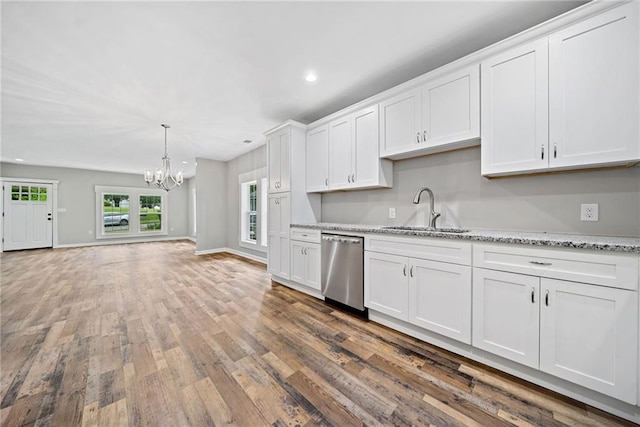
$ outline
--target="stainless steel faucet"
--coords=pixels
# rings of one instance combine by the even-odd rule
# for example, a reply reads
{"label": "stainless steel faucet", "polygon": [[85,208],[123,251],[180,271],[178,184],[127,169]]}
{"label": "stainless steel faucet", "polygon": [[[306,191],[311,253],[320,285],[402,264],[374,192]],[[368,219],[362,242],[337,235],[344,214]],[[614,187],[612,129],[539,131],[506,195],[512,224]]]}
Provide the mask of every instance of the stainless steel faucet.
{"label": "stainless steel faucet", "polygon": [[423,187],[416,194],[413,201],[414,204],[419,204],[421,195],[424,191],[428,192],[429,196],[430,210],[430,228],[436,228],[436,222],[437,218],[442,214],[436,213],[434,209],[435,205],[434,199],[434,195],[431,189],[427,187]]}

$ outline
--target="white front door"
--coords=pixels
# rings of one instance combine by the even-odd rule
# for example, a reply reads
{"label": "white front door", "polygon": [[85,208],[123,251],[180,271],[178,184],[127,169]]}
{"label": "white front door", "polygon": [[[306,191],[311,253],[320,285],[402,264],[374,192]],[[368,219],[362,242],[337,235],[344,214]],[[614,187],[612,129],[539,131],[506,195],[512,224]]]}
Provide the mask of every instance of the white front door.
{"label": "white front door", "polygon": [[12,182],[4,182],[4,222],[3,226],[4,234],[3,251],[49,247],[53,246],[53,184]]}

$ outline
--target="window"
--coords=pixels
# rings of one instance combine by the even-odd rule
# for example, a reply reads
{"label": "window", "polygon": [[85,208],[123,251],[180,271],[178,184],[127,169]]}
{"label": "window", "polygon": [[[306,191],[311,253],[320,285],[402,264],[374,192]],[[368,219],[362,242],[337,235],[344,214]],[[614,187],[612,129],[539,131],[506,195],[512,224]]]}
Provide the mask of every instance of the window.
{"label": "window", "polygon": [[267,237],[267,191],[266,168],[248,172],[240,175],[239,178],[240,183],[239,190],[240,205],[239,222],[239,246],[263,252],[266,252]]}
{"label": "window", "polygon": [[161,196],[141,195],[139,198],[139,204],[140,208],[139,215],[140,221],[139,228],[140,232],[145,232],[162,231],[162,200]]}
{"label": "window", "polygon": [[47,202],[47,187],[27,186],[11,185],[11,200],[16,201],[36,201]]}
{"label": "window", "polygon": [[102,234],[118,234],[129,233],[129,194],[103,194],[102,198],[103,202],[102,223]]}
{"label": "window", "polygon": [[251,182],[246,182],[241,185],[242,211],[241,241],[254,244],[257,244],[257,213],[258,209],[257,204],[257,181],[249,181]]}
{"label": "window", "polygon": [[[96,186],[96,238],[100,239],[107,238],[138,237],[152,235],[167,235],[166,203],[166,192],[162,190],[138,188],[118,187]],[[44,196],[39,191],[38,197]]]}

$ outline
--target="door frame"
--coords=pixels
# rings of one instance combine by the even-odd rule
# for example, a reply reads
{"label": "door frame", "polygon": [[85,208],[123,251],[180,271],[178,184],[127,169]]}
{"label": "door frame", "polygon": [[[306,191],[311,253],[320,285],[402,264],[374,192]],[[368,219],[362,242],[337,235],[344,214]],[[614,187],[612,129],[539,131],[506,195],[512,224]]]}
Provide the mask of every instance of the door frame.
{"label": "door frame", "polygon": [[3,214],[2,219],[0,222],[0,235],[1,241],[0,248],[0,252],[4,252],[4,213],[5,211],[4,200],[5,182],[18,182],[44,184],[51,184],[53,189],[52,194],[52,202],[53,224],[52,248],[56,248],[59,246],[58,237],[58,223],[57,219],[58,209],[58,188],[59,180],[25,178],[4,177],[0,177],[0,184],[2,185],[3,193],[1,198],[0,196],[0,209]]}

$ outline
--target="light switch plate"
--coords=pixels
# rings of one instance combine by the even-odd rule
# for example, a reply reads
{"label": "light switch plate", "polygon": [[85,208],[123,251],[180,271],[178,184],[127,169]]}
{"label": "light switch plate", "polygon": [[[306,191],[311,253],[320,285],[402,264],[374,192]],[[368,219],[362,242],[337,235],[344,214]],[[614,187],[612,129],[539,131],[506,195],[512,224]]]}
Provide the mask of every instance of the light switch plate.
{"label": "light switch plate", "polygon": [[581,221],[599,221],[599,204],[581,204],[581,215],[580,217]]}
{"label": "light switch plate", "polygon": [[391,219],[395,219],[396,217],[396,209],[394,208],[389,208],[388,214],[388,218]]}

